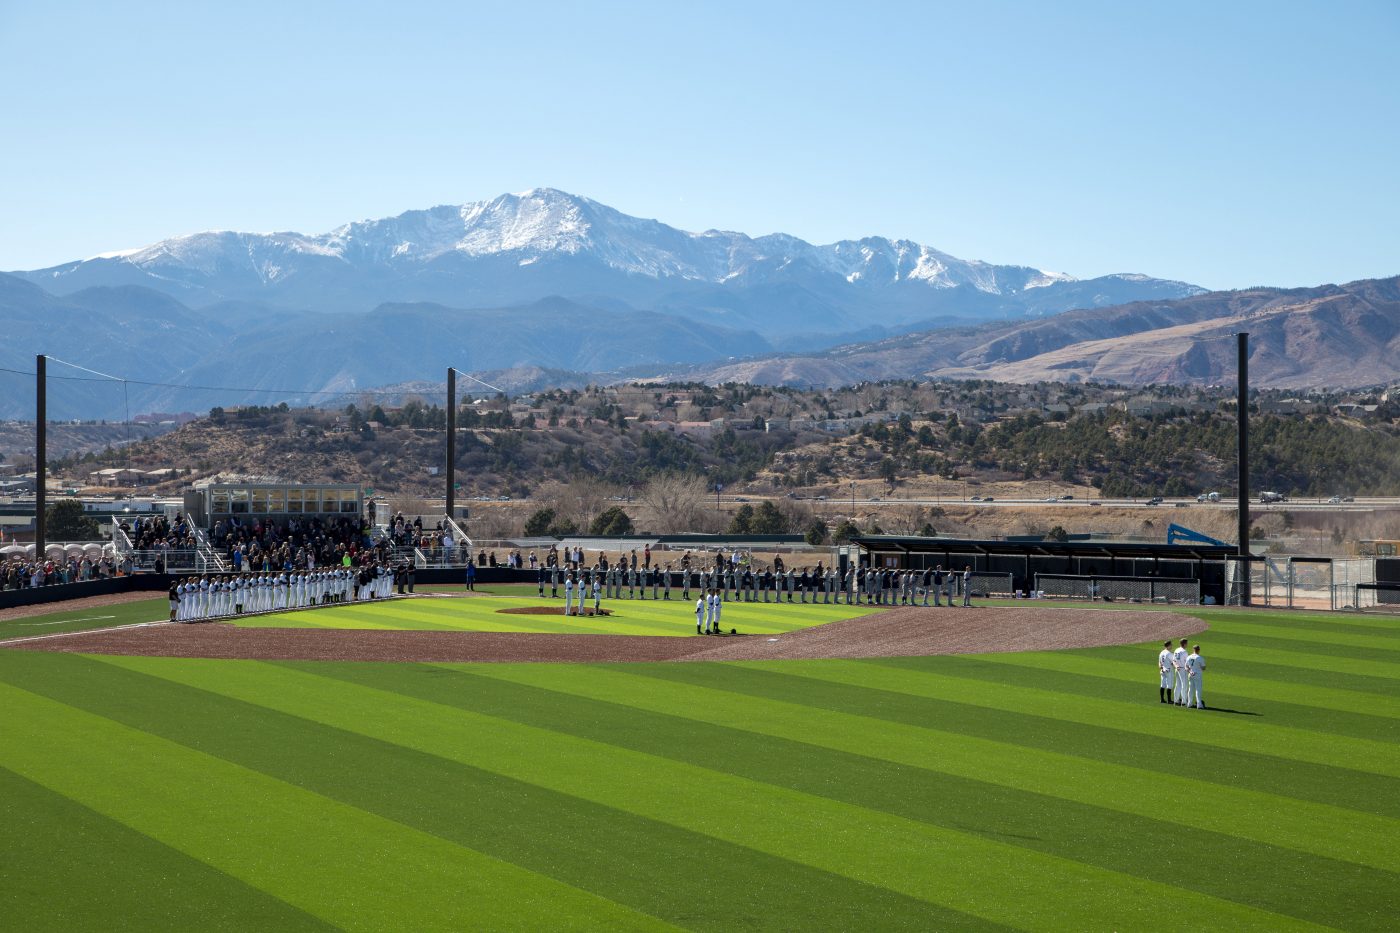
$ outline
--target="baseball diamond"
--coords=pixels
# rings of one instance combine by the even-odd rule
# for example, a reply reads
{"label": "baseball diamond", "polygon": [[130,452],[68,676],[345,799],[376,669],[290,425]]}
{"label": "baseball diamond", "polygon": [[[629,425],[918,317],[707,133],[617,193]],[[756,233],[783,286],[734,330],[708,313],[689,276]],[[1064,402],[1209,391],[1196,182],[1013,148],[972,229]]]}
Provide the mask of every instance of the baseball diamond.
{"label": "baseball diamond", "polygon": [[[612,603],[615,616],[582,619],[496,612],[531,599],[481,596],[397,599],[196,625],[162,624],[64,633],[1,643],[0,805],[7,825],[24,827],[0,843],[0,909],[16,930],[109,928],[114,916],[137,928],[266,929],[658,928],[743,929],[1387,929],[1400,909],[1400,754],[1400,632],[1385,618],[1210,609],[1093,609],[1002,603],[978,608],[727,606],[724,624],[751,635],[688,638],[689,605]],[[1212,663],[1206,711],[1158,704],[1156,662],[1165,638],[1201,642]]]}

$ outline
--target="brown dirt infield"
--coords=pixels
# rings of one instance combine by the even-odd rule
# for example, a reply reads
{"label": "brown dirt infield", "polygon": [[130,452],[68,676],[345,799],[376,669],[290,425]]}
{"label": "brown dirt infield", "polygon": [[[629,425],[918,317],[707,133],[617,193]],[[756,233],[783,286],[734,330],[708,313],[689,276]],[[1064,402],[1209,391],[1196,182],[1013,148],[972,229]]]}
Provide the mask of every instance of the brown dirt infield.
{"label": "brown dirt infield", "polygon": [[1063,649],[1138,643],[1190,636],[1209,627],[1204,621],[1172,612],[1031,607],[988,607],[972,609],[900,608],[780,635],[668,637],[631,635],[245,628],[224,624],[167,624],[77,633],[5,646],[13,649],[103,654],[238,659],[423,662],[576,662],[711,661],[816,658],[853,658]]}

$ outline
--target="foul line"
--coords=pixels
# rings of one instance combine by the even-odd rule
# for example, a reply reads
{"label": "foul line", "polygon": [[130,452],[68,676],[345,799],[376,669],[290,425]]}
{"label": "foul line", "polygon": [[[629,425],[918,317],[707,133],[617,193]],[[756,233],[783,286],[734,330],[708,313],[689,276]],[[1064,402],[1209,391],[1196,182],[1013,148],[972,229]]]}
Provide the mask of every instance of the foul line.
{"label": "foul line", "polygon": [[143,623],[137,623],[117,626],[75,630],[71,632],[55,633],[0,640],[0,647],[33,641],[91,634],[98,632],[109,632],[137,628],[181,624],[170,622],[168,619]]}

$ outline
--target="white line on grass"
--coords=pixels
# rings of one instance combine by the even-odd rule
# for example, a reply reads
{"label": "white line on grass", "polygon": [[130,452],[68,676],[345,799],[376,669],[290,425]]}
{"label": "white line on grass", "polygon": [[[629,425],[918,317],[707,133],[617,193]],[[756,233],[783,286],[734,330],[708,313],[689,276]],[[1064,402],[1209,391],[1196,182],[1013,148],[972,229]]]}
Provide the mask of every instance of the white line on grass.
{"label": "white line on grass", "polygon": [[184,624],[165,620],[147,622],[145,623],[137,623],[94,630],[80,630],[72,632],[55,633],[0,640],[0,647],[19,643],[81,635],[93,634],[94,631],[108,632],[136,628]]}

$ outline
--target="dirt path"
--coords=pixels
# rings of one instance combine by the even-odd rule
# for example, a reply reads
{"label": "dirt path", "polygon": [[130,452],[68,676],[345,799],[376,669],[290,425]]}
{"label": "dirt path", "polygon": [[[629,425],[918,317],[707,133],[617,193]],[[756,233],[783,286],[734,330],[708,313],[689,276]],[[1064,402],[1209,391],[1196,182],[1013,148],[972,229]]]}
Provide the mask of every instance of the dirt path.
{"label": "dirt path", "polygon": [[159,625],[77,633],[7,646],[15,649],[127,655],[245,659],[427,662],[448,661],[522,662],[709,661],[812,658],[854,658],[1060,649],[1136,643],[1183,637],[1207,629],[1205,621],[1172,612],[1003,607],[971,609],[900,608],[775,636],[674,637],[586,634],[243,628],[225,624]]}

